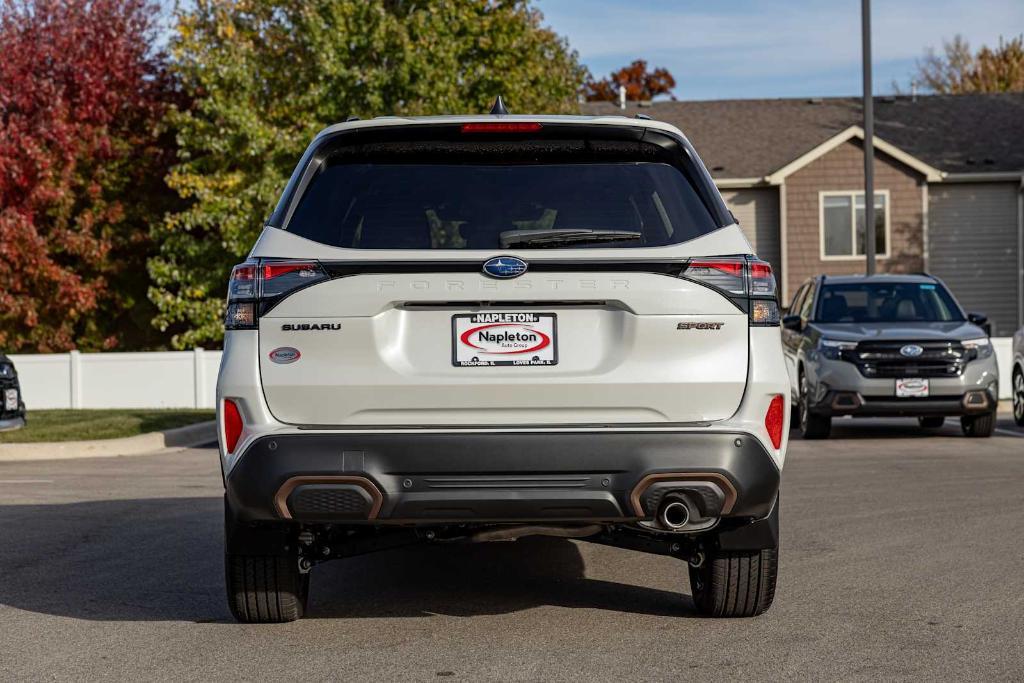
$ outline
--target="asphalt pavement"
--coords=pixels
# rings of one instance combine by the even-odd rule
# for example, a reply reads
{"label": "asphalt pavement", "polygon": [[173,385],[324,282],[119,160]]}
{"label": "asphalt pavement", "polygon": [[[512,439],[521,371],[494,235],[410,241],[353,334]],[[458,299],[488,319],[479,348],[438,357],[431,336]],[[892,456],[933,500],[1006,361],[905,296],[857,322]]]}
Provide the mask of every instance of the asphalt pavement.
{"label": "asphalt pavement", "polygon": [[200,679],[497,680],[956,679],[1020,680],[1024,675],[1024,434],[1004,420],[992,439],[964,439],[952,419],[939,433],[926,434],[911,420],[856,422],[838,422],[832,439],[822,442],[792,441],[783,483],[781,570],[775,605],[765,616],[749,620],[707,620],[694,615],[683,562],[569,540],[525,539],[512,543],[401,549],[323,565],[313,571],[310,616],[296,624],[242,626],[231,621],[223,594],[221,485],[215,450],[205,449],[137,457],[0,463],[0,679]]}

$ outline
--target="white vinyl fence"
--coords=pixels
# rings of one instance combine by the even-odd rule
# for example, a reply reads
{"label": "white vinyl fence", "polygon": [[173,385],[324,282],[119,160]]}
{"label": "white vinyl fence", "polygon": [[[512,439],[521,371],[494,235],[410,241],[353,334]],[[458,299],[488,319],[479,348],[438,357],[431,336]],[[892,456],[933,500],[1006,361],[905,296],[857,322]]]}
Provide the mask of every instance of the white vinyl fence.
{"label": "white vinyl fence", "polygon": [[29,410],[51,408],[213,408],[215,404],[215,389],[222,352],[197,349],[192,351],[172,352],[89,353],[72,352],[60,354],[12,355],[19,377],[26,406]]}
{"label": "white vinyl fence", "polygon": [[[63,354],[11,355],[18,371],[27,409],[67,408],[213,408],[215,404],[215,388],[222,351],[195,350],[180,352],[92,353],[71,352]],[[1012,347],[1011,338],[992,338],[1000,368],[1000,398],[1010,398]]]}

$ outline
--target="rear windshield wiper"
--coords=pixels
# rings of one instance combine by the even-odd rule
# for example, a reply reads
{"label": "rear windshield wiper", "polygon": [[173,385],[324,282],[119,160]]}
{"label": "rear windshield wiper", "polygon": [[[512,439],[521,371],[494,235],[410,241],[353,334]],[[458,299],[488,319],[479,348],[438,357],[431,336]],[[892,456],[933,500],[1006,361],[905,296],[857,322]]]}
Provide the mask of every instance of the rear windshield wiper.
{"label": "rear windshield wiper", "polygon": [[615,241],[628,241],[642,239],[642,233],[638,231],[599,229],[537,229],[533,230],[513,230],[500,233],[501,248],[507,248],[517,245],[543,245]]}

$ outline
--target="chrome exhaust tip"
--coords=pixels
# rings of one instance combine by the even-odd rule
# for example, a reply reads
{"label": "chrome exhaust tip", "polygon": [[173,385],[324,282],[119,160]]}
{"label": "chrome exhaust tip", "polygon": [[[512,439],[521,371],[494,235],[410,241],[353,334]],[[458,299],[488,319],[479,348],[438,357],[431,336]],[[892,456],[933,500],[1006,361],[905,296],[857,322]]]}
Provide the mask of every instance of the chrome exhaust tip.
{"label": "chrome exhaust tip", "polygon": [[685,527],[688,523],[690,519],[690,512],[689,507],[685,501],[676,497],[666,497],[659,510],[657,519],[660,525],[668,530],[677,531]]}

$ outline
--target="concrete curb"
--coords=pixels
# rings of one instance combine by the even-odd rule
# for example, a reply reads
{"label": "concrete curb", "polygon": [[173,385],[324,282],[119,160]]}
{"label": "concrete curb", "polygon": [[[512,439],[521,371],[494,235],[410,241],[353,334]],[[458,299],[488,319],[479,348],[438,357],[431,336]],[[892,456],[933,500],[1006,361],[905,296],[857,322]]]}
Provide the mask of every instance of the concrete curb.
{"label": "concrete curb", "polygon": [[217,440],[217,422],[207,421],[161,432],[154,432],[116,439],[80,441],[0,444],[0,462],[128,456],[157,454],[197,446]]}

